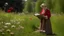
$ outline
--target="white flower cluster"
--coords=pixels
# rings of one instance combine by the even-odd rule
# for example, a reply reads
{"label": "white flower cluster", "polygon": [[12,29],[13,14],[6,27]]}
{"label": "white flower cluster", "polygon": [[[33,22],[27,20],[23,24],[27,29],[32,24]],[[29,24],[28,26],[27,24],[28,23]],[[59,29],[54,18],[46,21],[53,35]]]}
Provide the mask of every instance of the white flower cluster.
{"label": "white flower cluster", "polygon": [[8,28],[9,27],[5,25],[4,28]]}
{"label": "white flower cluster", "polygon": [[3,36],[5,33],[2,33]]}
{"label": "white flower cluster", "polygon": [[20,18],[19,20],[15,19],[17,20],[10,20],[11,23],[16,24],[20,24]]}
{"label": "white flower cluster", "polygon": [[24,29],[24,27],[19,25],[20,28],[23,29]]}
{"label": "white flower cluster", "polygon": [[1,30],[0,28],[0,32],[3,32],[4,31],[3,27]]}
{"label": "white flower cluster", "polygon": [[11,28],[15,28],[17,26],[13,25],[12,24]]}
{"label": "white flower cluster", "polygon": [[9,32],[12,30],[8,29],[5,31]]}
{"label": "white flower cluster", "polygon": [[11,25],[11,23],[5,23],[5,25]]}
{"label": "white flower cluster", "polygon": [[3,23],[5,22],[0,22]]}
{"label": "white flower cluster", "polygon": [[15,32],[10,32],[11,35],[15,34],[13,33]]}
{"label": "white flower cluster", "polygon": [[0,30],[1,33],[3,30]]}
{"label": "white flower cluster", "polygon": [[[10,22],[1,22],[1,23],[4,23],[4,25],[2,29],[0,29],[0,32],[2,32],[1,34],[3,35],[3,34],[6,34],[4,32],[5,31],[10,33],[10,35],[13,35],[15,33],[11,31],[11,29],[14,29],[14,28],[20,30],[20,29],[24,29],[24,27],[20,25],[21,22],[20,21],[24,21],[24,19],[21,19],[21,20],[19,19],[19,20],[10,20]],[[18,25],[18,27],[15,26]],[[12,28],[10,29],[10,28]],[[19,20],[20,20],[20,21]],[[4,29],[3,29],[4,28]]]}
{"label": "white flower cluster", "polygon": [[24,27],[20,25],[18,26],[20,27],[16,28],[17,30],[24,29]]}
{"label": "white flower cluster", "polygon": [[15,23],[17,21],[14,20],[10,20],[10,22]]}

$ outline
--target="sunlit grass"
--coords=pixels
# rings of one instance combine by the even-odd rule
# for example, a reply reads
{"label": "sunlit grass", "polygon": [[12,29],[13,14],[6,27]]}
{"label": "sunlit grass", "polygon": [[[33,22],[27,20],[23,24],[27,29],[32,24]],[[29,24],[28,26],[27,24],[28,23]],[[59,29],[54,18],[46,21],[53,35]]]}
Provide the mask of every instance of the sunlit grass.
{"label": "sunlit grass", "polygon": [[[45,34],[43,33],[38,32],[34,32],[36,29],[37,31],[37,27],[38,28],[40,24],[40,20],[38,18],[31,14],[32,15],[28,14],[20,14],[22,13],[18,14],[10,13],[6,13],[1,11],[0,16],[0,30],[5,29],[1,32],[0,32],[0,36],[2,36],[2,34],[1,33],[4,33],[5,35],[6,36],[10,36],[10,33],[13,32],[15,36],[45,36]],[[57,36],[64,36],[63,32],[64,34],[64,27],[63,29],[64,23],[64,15],[55,15],[51,17],[51,20],[53,32],[57,34]],[[5,31],[8,29],[11,31],[9,32]],[[5,24],[8,23],[7,25]],[[12,25],[9,25],[10,24]],[[4,28],[5,27],[7,28]]]}

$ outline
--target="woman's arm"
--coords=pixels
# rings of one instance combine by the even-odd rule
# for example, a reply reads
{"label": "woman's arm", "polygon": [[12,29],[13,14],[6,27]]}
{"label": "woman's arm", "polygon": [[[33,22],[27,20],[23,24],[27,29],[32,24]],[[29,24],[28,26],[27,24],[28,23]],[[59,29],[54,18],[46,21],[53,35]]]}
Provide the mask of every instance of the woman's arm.
{"label": "woman's arm", "polygon": [[48,18],[48,20],[51,16],[51,13],[49,9],[46,10],[47,13],[46,14]]}
{"label": "woman's arm", "polygon": [[45,16],[44,15],[45,19],[49,19],[51,16],[50,10],[48,9],[46,9]]}

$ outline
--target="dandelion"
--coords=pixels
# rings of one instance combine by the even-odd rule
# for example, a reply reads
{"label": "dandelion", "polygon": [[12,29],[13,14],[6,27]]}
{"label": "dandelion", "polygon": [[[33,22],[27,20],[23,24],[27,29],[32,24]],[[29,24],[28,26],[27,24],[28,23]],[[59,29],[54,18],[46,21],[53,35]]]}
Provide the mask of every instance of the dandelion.
{"label": "dandelion", "polygon": [[12,24],[11,28],[15,28],[17,26],[13,25]]}
{"label": "dandelion", "polygon": [[11,25],[11,23],[5,23],[5,25]]}
{"label": "dandelion", "polygon": [[12,30],[8,29],[5,31],[9,32]]}

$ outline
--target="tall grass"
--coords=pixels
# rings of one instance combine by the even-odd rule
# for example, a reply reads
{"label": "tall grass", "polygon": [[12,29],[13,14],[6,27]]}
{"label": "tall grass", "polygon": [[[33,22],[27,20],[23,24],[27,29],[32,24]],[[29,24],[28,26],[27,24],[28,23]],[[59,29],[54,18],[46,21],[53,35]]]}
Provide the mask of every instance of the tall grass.
{"label": "tall grass", "polygon": [[63,29],[64,31],[64,16],[63,18],[64,15],[54,15],[56,16],[52,16],[51,19],[52,27],[55,34],[56,32],[57,36],[64,36],[63,32],[64,33]]}
{"label": "tall grass", "polygon": [[[31,14],[32,15],[28,14],[19,14],[21,15],[12,13],[7,13],[1,12],[0,15],[0,30],[3,28],[5,30],[3,31],[5,34],[5,36],[10,36],[10,33],[6,32],[7,29],[10,29],[12,33],[13,31],[15,34],[13,35],[18,36],[45,36],[45,34],[43,33],[37,32],[33,32],[36,31],[40,24],[40,20],[38,18]],[[64,16],[63,18],[64,15],[57,15],[57,14],[53,16],[52,15],[51,20],[53,32],[57,34],[57,36],[64,36],[64,34],[62,33],[64,33],[63,29],[64,31],[63,25],[64,27]],[[6,23],[11,23],[11,25],[8,25],[8,28],[4,28],[5,24]],[[19,26],[23,26],[25,28],[18,29]],[[15,28],[11,28],[12,24],[13,25],[17,26]],[[0,35],[1,36],[2,36],[1,33],[0,31]]]}

